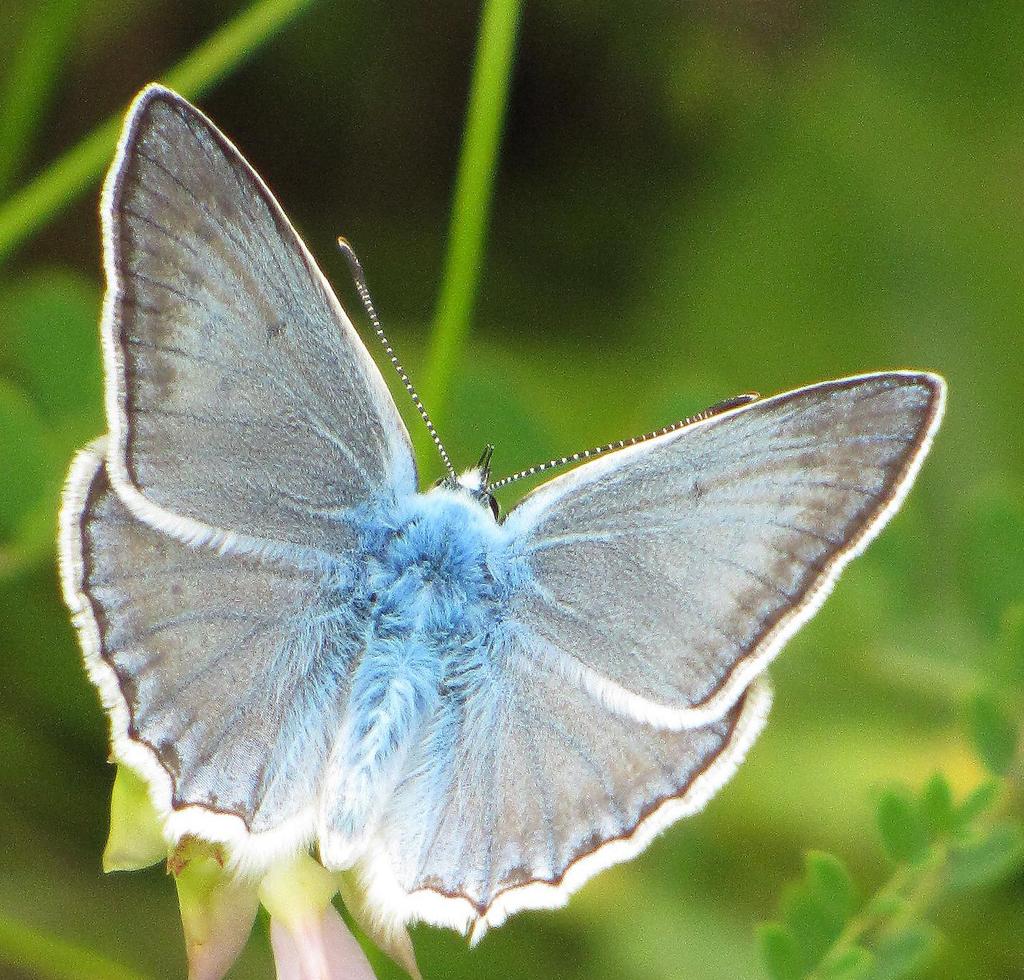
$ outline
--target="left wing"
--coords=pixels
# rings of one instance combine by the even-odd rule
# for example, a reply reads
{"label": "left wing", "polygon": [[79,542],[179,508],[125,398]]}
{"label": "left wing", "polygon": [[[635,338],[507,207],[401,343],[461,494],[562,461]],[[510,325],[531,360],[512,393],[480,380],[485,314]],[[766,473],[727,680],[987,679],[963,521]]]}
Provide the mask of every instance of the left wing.
{"label": "left wing", "polygon": [[77,455],[65,490],[60,542],[63,588],[78,630],[88,671],[109,713],[115,756],[145,777],[171,837],[191,834],[232,845],[232,860],[259,866],[311,840],[323,765],[340,724],[349,680],[344,647],[315,627],[324,599],[320,570],[189,546],[150,528],[131,513],[112,488],[104,460],[104,439]]}
{"label": "left wing", "polygon": [[316,264],[267,187],[231,143],[200,111],[168,89],[149,85],[132,104],[103,196],[104,255],[108,286],[102,325],[106,363],[110,477],[122,498],[145,522],[185,541],[202,541],[239,550],[284,553],[290,545],[336,554],[353,543],[343,520],[346,510],[382,496],[414,493],[418,485],[410,440],[387,386]]}

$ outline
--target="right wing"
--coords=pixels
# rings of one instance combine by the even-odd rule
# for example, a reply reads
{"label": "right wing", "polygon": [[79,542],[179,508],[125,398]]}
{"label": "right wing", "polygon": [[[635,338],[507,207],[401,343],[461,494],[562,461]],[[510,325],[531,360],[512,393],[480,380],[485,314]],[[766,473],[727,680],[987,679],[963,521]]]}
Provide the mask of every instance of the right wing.
{"label": "right wing", "polygon": [[382,495],[412,493],[418,486],[409,436],[381,376],[319,269],[266,186],[234,147],[206,117],[177,94],[151,85],[133,103],[103,195],[104,252],[108,286],[103,323],[106,360],[111,479],[126,502],[146,522],[179,538],[253,550],[274,550],[268,542],[334,552],[351,541],[339,520],[351,507]]}
{"label": "right wing", "polygon": [[824,600],[844,566],[867,545],[896,510],[911,485],[941,419],[945,387],[940,377],[920,372],[889,372],[825,382],[740,406],[587,463],[539,487],[510,512],[504,524],[529,572],[507,614],[530,634],[535,655],[547,657],[566,678],[626,715],[669,729],[700,725],[722,715]]}

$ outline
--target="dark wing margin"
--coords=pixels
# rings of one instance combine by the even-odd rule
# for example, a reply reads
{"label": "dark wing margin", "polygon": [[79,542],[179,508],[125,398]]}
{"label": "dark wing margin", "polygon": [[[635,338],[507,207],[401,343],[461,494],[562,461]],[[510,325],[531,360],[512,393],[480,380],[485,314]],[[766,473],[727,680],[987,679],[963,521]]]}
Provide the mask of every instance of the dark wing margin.
{"label": "dark wing margin", "polygon": [[532,636],[531,650],[613,709],[656,726],[674,729],[704,724],[722,715],[823,602],[844,566],[871,541],[900,506],[926,455],[944,410],[945,384],[938,376],[920,372],[887,372],[826,382],[745,405],[644,443],[594,460],[538,488],[508,515],[506,522],[533,574],[508,614]]}
{"label": "dark wing margin", "polygon": [[102,205],[105,268],[108,284],[102,328],[106,361],[110,475],[123,499],[141,519],[179,538],[244,550],[274,550],[275,545],[335,552],[349,543],[342,521],[347,509],[382,495],[415,492],[417,480],[409,437],[385,383],[325,279],[267,187],[225,136],[197,109],[168,89],[149,85],[132,104],[104,191]]}

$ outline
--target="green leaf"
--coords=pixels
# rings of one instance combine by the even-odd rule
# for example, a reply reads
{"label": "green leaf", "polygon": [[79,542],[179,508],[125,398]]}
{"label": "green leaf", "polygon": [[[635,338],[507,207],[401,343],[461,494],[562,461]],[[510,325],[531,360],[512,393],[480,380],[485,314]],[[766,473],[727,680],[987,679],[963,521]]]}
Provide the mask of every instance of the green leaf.
{"label": "green leaf", "polygon": [[824,980],[860,980],[867,977],[875,962],[875,958],[870,951],[860,946],[852,946],[844,951],[836,958],[829,961],[818,970],[818,975]]}
{"label": "green leaf", "polygon": [[763,953],[774,977],[801,977],[815,968],[838,938],[854,906],[854,888],[848,871],[839,859],[825,852],[811,851],[805,857],[805,874],[802,880],[789,888],[782,901],[782,923],[772,923],[763,927],[760,934]]}
{"label": "green leaf", "polygon": [[914,800],[902,789],[892,789],[884,792],[879,801],[877,811],[877,822],[887,854],[894,863],[906,862],[912,864],[918,863],[928,854],[929,840],[927,828]]}
{"label": "green leaf", "polygon": [[991,884],[1003,877],[1019,863],[1024,855],[1024,836],[1019,825],[1011,822],[1005,822],[995,826],[979,839],[956,847],[951,853],[949,883],[952,888],[974,887]]}
{"label": "green leaf", "polygon": [[970,737],[979,756],[990,772],[996,775],[1005,775],[1012,763],[1016,754],[1019,732],[1016,724],[992,695],[980,694],[971,700],[967,707],[967,724]]}
{"label": "green leaf", "polygon": [[907,975],[922,965],[937,943],[937,934],[935,928],[926,923],[918,923],[906,927],[895,933],[881,938],[875,947],[875,965],[870,974],[871,980],[896,980]]}
{"label": "green leaf", "polygon": [[853,910],[856,898],[852,879],[844,864],[836,856],[820,851],[810,851],[806,857],[808,890],[827,915],[833,934],[832,941],[838,936]]}
{"label": "green leaf", "polygon": [[955,820],[956,831],[961,832],[968,828],[971,823],[991,807],[999,795],[1001,787],[999,781],[990,778],[981,784],[967,796],[956,811]]}
{"label": "green leaf", "polygon": [[920,799],[920,811],[928,828],[931,840],[934,841],[951,833],[955,825],[955,811],[952,791],[948,782],[943,774],[937,772],[928,781],[923,788]]}
{"label": "green leaf", "polygon": [[758,935],[763,959],[768,973],[771,980],[800,980],[804,973],[802,964],[802,960],[795,937],[783,926],[777,923],[768,923],[758,927]]}
{"label": "green leaf", "polygon": [[818,962],[834,941],[840,930],[836,928],[827,910],[802,883],[791,888],[783,901],[783,920],[795,939],[803,961],[806,966],[813,966]]}

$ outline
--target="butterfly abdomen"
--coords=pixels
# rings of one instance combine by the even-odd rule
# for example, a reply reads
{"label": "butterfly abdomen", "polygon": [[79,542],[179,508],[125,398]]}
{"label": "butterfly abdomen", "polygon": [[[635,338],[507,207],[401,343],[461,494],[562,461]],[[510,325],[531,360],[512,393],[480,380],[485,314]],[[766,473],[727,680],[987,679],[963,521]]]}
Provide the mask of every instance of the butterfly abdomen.
{"label": "butterfly abdomen", "polygon": [[469,695],[505,602],[508,554],[501,528],[479,504],[459,492],[439,491],[407,499],[367,517],[357,564],[366,618],[361,630],[362,650],[352,678],[344,724],[329,763],[322,808],[321,854],[330,865],[345,866],[357,858],[396,785],[402,780],[408,757],[437,713],[453,709],[448,702],[454,690],[461,702]]}

